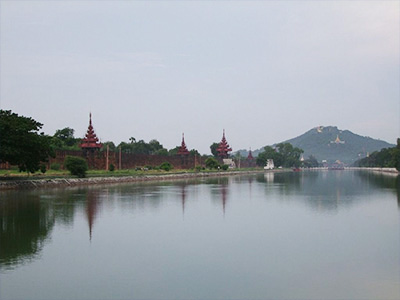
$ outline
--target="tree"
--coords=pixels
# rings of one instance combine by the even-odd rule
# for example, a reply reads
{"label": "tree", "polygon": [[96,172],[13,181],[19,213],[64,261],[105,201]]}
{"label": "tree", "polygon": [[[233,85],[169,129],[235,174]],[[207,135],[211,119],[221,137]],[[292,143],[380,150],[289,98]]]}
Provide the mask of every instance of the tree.
{"label": "tree", "polygon": [[169,162],[163,162],[160,166],[159,168],[162,170],[167,171],[169,171],[174,168],[173,167]]}
{"label": "tree", "polygon": [[277,166],[281,166],[283,161],[283,159],[282,154],[278,153],[273,147],[269,146],[265,146],[263,152],[259,153],[256,160],[257,165],[261,166],[265,166],[267,162],[268,159],[272,159],[274,161],[274,165]]}
{"label": "tree", "polygon": [[400,138],[397,139],[397,144],[395,148],[393,148],[392,155],[392,159],[394,167],[399,171],[400,171]]}
{"label": "tree", "polygon": [[51,138],[43,133],[37,133],[42,127],[44,125],[29,117],[20,116],[10,110],[0,110],[0,162],[7,162],[13,165],[18,165],[20,171],[25,171],[33,173],[38,170],[39,170],[41,162],[47,162],[50,156],[55,156],[50,145]]}
{"label": "tree", "polygon": [[104,142],[101,151],[105,151],[107,150],[107,146],[109,147],[109,151],[116,151],[116,147],[114,143],[111,141],[106,141],[108,142]]}
{"label": "tree", "polygon": [[214,157],[218,157],[218,154],[217,149],[219,145],[219,143],[214,142],[211,146],[210,144],[210,149],[212,154]]}
{"label": "tree", "polygon": [[300,157],[303,152],[304,152],[301,148],[294,147],[289,143],[281,143],[277,145],[277,150],[282,156],[282,166],[285,167],[299,167],[301,162],[300,161]]}
{"label": "tree", "polygon": [[220,166],[219,165],[218,161],[214,158],[212,157],[210,157],[206,159],[205,164],[208,169],[216,169]]}
{"label": "tree", "polygon": [[65,168],[73,175],[75,175],[81,178],[85,177],[86,175],[86,171],[88,170],[88,166],[86,161],[84,158],[75,156],[66,156],[64,163]]}
{"label": "tree", "polygon": [[274,166],[291,167],[300,167],[300,155],[304,152],[301,148],[294,147],[289,143],[280,143],[274,148],[270,146],[264,147],[264,151],[259,154],[256,161],[259,166],[265,166],[268,159],[274,159]]}
{"label": "tree", "polygon": [[311,168],[318,167],[319,165],[319,164],[316,158],[312,155],[310,155],[304,162],[304,166],[307,167]]}
{"label": "tree", "polygon": [[52,138],[51,142],[52,146],[56,149],[72,150],[76,150],[79,149],[78,142],[79,144],[80,139],[78,139],[74,138],[74,129],[68,127],[64,127],[66,128],[56,130],[56,131]]}

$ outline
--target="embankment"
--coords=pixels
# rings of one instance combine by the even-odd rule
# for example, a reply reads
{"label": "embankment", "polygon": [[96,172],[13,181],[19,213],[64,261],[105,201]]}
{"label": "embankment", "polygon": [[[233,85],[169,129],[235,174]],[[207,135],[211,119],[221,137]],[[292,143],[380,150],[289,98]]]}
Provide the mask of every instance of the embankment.
{"label": "embankment", "polygon": [[134,182],[157,181],[162,181],[182,179],[187,179],[207,177],[229,176],[234,175],[241,175],[263,173],[265,170],[252,170],[250,171],[232,171],[210,172],[184,173],[178,173],[158,175],[131,176],[111,177],[102,177],[80,178],[67,178],[45,179],[19,180],[8,180],[0,181],[0,190],[21,189],[56,187],[62,187],[83,185],[106,184],[110,184]]}

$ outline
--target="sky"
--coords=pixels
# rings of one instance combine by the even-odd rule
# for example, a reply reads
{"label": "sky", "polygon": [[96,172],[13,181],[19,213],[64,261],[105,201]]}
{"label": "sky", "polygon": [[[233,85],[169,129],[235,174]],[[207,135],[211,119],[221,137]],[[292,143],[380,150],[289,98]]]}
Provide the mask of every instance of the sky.
{"label": "sky", "polygon": [[75,129],[75,137],[85,137],[91,111],[95,131],[101,141],[128,142],[130,137],[147,142],[155,138],[169,150],[180,144],[184,132],[187,147],[209,155],[211,143],[220,141],[224,128],[228,142],[234,151],[241,149],[256,149],[296,137],[317,126],[330,126],[394,143],[400,135],[400,1],[155,1],[0,1],[0,108],[31,117],[44,124],[43,131],[52,136],[57,129],[68,127]]}

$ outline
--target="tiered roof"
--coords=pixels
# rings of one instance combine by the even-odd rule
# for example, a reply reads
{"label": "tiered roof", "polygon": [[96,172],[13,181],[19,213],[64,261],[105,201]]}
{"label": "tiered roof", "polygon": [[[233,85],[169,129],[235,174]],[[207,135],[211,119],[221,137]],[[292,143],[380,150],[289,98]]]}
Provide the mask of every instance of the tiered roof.
{"label": "tiered roof", "polygon": [[249,153],[247,158],[248,160],[252,160],[255,158],[252,156],[252,152],[250,148]]}
{"label": "tiered roof", "polygon": [[225,130],[223,130],[223,136],[221,141],[217,149],[218,155],[221,158],[227,158],[228,156],[228,152],[232,151],[232,150],[226,140],[225,135]]}
{"label": "tiered roof", "polygon": [[180,148],[178,150],[177,154],[180,155],[188,155],[189,153],[189,152],[186,146],[184,139],[184,132],[182,135],[182,140]]}
{"label": "tiered roof", "polygon": [[102,147],[102,145],[96,135],[93,128],[92,123],[91,114],[90,112],[90,117],[89,124],[87,132],[80,145],[81,148],[84,149],[98,149]]}

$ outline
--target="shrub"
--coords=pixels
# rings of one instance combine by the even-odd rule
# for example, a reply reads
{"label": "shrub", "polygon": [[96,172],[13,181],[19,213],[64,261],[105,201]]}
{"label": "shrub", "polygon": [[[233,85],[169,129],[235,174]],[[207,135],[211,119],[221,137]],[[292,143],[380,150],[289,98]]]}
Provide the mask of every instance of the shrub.
{"label": "shrub", "polygon": [[64,163],[65,168],[73,175],[75,175],[81,178],[85,177],[86,175],[86,171],[88,170],[88,166],[86,161],[84,158],[73,156],[66,156]]}
{"label": "shrub", "polygon": [[58,163],[53,163],[50,165],[50,169],[53,170],[60,170],[60,164]]}
{"label": "shrub", "polygon": [[164,162],[158,167],[162,170],[167,171],[171,171],[169,170],[173,169],[173,166],[168,162]]}
{"label": "shrub", "polygon": [[43,174],[46,173],[47,169],[45,164],[41,164],[40,166],[40,170]]}
{"label": "shrub", "polygon": [[208,169],[216,169],[220,166],[219,165],[218,161],[214,158],[212,157],[210,157],[206,159],[205,164]]}
{"label": "shrub", "polygon": [[225,164],[223,166],[222,164],[222,169],[226,171],[227,169],[228,171],[229,165]]}
{"label": "shrub", "polygon": [[115,170],[115,166],[112,164],[110,164],[109,167],[109,171],[113,172]]}
{"label": "shrub", "polygon": [[200,172],[202,170],[202,166],[196,166],[195,169],[196,172]]}

